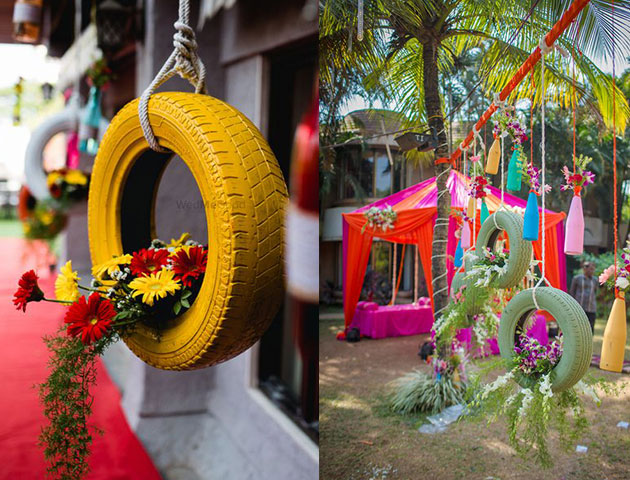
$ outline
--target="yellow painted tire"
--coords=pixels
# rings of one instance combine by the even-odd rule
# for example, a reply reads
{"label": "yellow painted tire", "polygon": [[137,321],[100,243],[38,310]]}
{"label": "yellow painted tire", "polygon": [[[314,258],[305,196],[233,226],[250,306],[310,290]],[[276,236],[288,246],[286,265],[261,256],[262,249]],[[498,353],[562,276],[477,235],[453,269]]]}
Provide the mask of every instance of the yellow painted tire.
{"label": "yellow painted tire", "polygon": [[[137,356],[154,367],[170,370],[187,370],[205,367],[230,359],[253,345],[267,329],[283,300],[283,223],[287,194],[285,182],[276,159],[259,131],[244,115],[222,101],[205,95],[169,92],[154,94],[149,101],[149,116],[153,131],[161,146],[180,156],[192,173],[198,185],[204,203],[208,233],[208,255],[207,268],[199,294],[189,310],[169,322],[159,335],[149,324],[141,323],[125,341]],[[95,161],[89,193],[88,224],[92,261],[96,265],[116,255],[146,247],[155,236],[154,205],[160,178],[172,154],[151,151],[140,128],[137,99],[128,104],[116,115],[104,137]]]}

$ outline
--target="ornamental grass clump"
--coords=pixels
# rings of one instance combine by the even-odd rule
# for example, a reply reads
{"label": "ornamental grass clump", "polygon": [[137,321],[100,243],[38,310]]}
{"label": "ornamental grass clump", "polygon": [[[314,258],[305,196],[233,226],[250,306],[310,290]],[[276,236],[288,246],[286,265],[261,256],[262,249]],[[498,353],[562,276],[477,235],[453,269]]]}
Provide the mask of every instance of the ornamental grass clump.
{"label": "ornamental grass clump", "polygon": [[392,410],[400,414],[427,413],[435,414],[449,406],[462,403],[465,392],[465,385],[461,382],[454,381],[453,376],[443,376],[439,379],[419,371],[415,370],[394,381],[395,390],[390,399],[390,406]]}
{"label": "ornamental grass clump", "polygon": [[[47,298],[38,283],[38,276],[32,269],[21,276],[13,301],[17,309],[25,311],[30,302],[50,301],[67,305],[63,328],[55,335],[43,338],[51,354],[49,362],[50,372],[46,381],[39,386],[39,394],[49,423],[43,427],[40,439],[48,465],[48,472],[55,478],[66,480],[80,480],[87,474],[93,427],[87,427],[94,399],[90,389],[96,384],[96,361],[109,345],[133,333],[136,325],[141,322],[155,330],[155,337],[159,340],[160,328],[177,316],[190,308],[201,286],[206,269],[207,259],[207,247],[190,240],[188,233],[167,243],[155,239],[148,248],[118,256],[92,268],[94,278],[91,287],[81,286],[79,274],[72,270],[71,260],[63,266],[55,282],[55,299]],[[87,299],[80,294],[80,290],[91,293]]]}

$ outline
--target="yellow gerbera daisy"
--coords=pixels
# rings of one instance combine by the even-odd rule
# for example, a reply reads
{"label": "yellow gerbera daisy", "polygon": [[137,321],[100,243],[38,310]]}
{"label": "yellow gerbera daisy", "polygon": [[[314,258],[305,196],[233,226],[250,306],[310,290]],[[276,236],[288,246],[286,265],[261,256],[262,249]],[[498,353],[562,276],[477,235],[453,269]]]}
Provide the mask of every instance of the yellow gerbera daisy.
{"label": "yellow gerbera daisy", "polygon": [[142,302],[150,306],[154,305],[154,300],[163,298],[168,294],[173,294],[181,288],[179,281],[175,280],[173,271],[162,269],[157,274],[153,273],[149,275],[134,279],[128,286],[133,290],[132,296],[135,297],[142,295]]}
{"label": "yellow gerbera daisy", "polygon": [[54,219],[54,215],[51,211],[46,211],[41,213],[40,218],[41,222],[45,225],[47,226],[51,224],[52,223]]}
{"label": "yellow gerbera daisy", "polygon": [[169,247],[179,247],[183,245],[186,241],[190,239],[191,235],[189,233],[185,232],[177,239],[178,240],[172,238],[170,243],[166,246]]}
{"label": "yellow gerbera daisy", "polygon": [[47,175],[47,184],[49,188],[59,180],[63,179],[63,175],[59,172],[57,171],[53,171]]}
{"label": "yellow gerbera daisy", "polygon": [[172,252],[170,252],[169,256],[173,257],[174,256],[180,251],[183,250],[187,252],[192,248],[193,248],[194,245],[181,245],[179,246],[174,248]]}
{"label": "yellow gerbera daisy", "polygon": [[133,255],[127,254],[123,255],[114,257],[98,265],[93,266],[92,271],[93,276],[101,281],[106,272],[110,277],[114,272],[119,271],[119,265],[125,265],[130,263]]}
{"label": "yellow gerbera daisy", "polygon": [[78,282],[80,279],[77,272],[73,271],[72,268],[71,259],[61,268],[60,272],[55,281],[55,295],[58,300],[69,301],[73,302],[79,299],[80,295],[78,287]]}
{"label": "yellow gerbera daisy", "polygon": [[66,182],[70,184],[81,185],[87,185],[87,176],[79,170],[73,169],[67,172],[64,178]]}

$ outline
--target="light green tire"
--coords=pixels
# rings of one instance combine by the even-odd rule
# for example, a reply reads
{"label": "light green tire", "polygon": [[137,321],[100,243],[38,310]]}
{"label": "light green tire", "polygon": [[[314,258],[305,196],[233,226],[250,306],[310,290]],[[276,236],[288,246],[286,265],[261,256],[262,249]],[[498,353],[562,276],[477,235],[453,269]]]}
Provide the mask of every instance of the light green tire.
{"label": "light green tire", "polygon": [[486,219],[482,225],[477,239],[476,250],[480,250],[487,247],[493,248],[498,236],[502,230],[506,232],[508,236],[510,245],[510,253],[507,263],[508,267],[506,272],[496,277],[496,288],[509,288],[517,286],[524,278],[529,267],[532,254],[532,243],[523,239],[523,219],[515,213],[504,211],[498,211]]}
{"label": "light green tire", "polygon": [[465,278],[467,274],[466,272],[458,272],[453,277],[451,285],[451,298],[463,285],[467,285],[463,292],[464,298],[464,309],[468,315],[473,315],[481,313],[483,302],[479,302],[477,294],[479,287],[474,286],[472,280]]}
{"label": "light green tire", "polygon": [[[566,390],[574,385],[584,376],[590,365],[592,356],[592,337],[591,328],[586,315],[582,308],[573,297],[561,290],[549,287],[541,287],[536,290],[536,299],[541,310],[545,310],[554,317],[563,334],[563,353],[559,362],[551,372],[552,391],[559,392]],[[528,289],[520,292],[511,299],[502,314],[499,326],[498,341],[501,357],[509,361],[514,355],[514,347],[518,337],[516,330],[518,325],[522,326],[528,317],[536,309],[533,299],[533,289]],[[514,379],[524,388],[532,387],[537,378],[519,374]]]}

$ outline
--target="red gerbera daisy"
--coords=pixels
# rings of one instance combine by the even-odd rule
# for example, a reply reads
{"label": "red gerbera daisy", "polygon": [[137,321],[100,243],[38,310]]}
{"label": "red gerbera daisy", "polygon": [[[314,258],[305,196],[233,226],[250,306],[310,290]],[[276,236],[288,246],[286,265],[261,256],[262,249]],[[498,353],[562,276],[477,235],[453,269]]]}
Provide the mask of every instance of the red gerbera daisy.
{"label": "red gerbera daisy", "polygon": [[207,263],[207,252],[202,246],[194,246],[187,249],[182,249],[175,254],[173,258],[173,270],[176,279],[181,280],[182,284],[189,287],[192,285],[192,280],[197,278],[205,272]]}
{"label": "red gerbera daisy", "polygon": [[142,249],[134,253],[130,265],[130,270],[135,276],[148,275],[158,271],[167,264],[169,253],[166,249]]}
{"label": "red gerbera daisy", "polygon": [[110,300],[102,298],[98,293],[95,292],[90,295],[86,303],[85,297],[80,297],[78,301],[72,304],[67,311],[65,316],[64,321],[68,325],[67,330],[68,335],[75,337],[81,334],[81,340],[84,344],[88,345],[101,338],[105,332],[109,329],[116,314],[114,307]]}
{"label": "red gerbera daisy", "polygon": [[17,309],[21,309],[25,312],[27,302],[39,302],[45,297],[38,285],[38,277],[33,269],[24,273],[21,277],[18,283],[19,287],[17,291],[15,292],[13,302]]}

